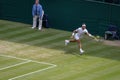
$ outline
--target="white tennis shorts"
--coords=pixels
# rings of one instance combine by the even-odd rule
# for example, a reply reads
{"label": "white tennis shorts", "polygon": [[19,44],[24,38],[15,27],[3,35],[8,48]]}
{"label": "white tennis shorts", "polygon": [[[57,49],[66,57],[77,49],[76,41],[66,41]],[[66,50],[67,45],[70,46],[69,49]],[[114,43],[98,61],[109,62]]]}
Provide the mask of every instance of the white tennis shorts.
{"label": "white tennis shorts", "polygon": [[74,37],[75,40],[78,40],[82,38],[83,37],[81,37],[77,34],[75,34]]}

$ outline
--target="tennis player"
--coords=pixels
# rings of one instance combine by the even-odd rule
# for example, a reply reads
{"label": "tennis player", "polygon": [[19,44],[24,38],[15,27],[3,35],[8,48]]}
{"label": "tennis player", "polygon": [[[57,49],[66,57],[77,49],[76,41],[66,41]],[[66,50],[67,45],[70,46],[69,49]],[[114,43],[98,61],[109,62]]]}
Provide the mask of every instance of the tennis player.
{"label": "tennis player", "polygon": [[79,28],[73,31],[71,38],[73,39],[69,40],[65,40],[65,45],[66,45],[71,42],[77,42],[78,44],[78,46],[80,50],[80,54],[83,54],[84,52],[84,50],[82,48],[81,40],[84,34],[88,35],[90,37],[95,39],[96,40],[97,40],[94,36],[90,34],[86,28],[86,24],[82,24],[82,27]]}

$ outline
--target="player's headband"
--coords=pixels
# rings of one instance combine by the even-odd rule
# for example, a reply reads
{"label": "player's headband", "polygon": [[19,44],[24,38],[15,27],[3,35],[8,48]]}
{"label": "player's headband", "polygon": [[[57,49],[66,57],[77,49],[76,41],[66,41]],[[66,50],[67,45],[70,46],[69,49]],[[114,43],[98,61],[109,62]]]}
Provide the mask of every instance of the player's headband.
{"label": "player's headband", "polygon": [[82,26],[86,26],[86,24],[82,24]]}

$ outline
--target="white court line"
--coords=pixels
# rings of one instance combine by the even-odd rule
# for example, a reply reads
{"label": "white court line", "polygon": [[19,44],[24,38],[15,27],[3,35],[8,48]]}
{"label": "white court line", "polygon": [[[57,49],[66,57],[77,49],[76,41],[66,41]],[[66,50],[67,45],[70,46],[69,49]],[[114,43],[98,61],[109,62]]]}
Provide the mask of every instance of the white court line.
{"label": "white court line", "polygon": [[31,62],[31,60],[23,62],[17,64],[5,67],[4,68],[0,68],[0,70],[4,70],[10,68],[17,66],[24,64]]}
{"label": "white court line", "polygon": [[32,72],[22,75],[9,79],[7,80],[12,80],[23,77],[29,75],[39,72],[40,72],[53,68],[57,66],[50,66],[50,67],[42,69]]}
{"label": "white court line", "polygon": [[[16,59],[29,61],[29,59],[17,58],[19,57],[5,55],[0,55],[1,56],[5,57],[14,58]],[[55,66],[54,64],[43,62],[36,61],[34,60],[30,60],[33,62],[41,64],[39,63],[44,64]]]}
{"label": "white court line", "polygon": [[27,60],[28,62],[28,59],[25,59],[12,56],[4,55],[0,55],[0,56],[5,57],[13,58],[21,60]]}
{"label": "white court line", "polygon": [[[12,56],[4,55],[0,55],[1,56],[6,57],[13,58],[26,61],[27,62],[24,62],[14,65],[11,66],[12,67],[23,64],[30,62],[34,62],[39,64],[43,64],[50,65],[52,66],[46,68],[35,71],[25,74],[18,76],[8,79],[8,80],[12,80],[22,77],[33,74],[39,72],[40,72],[53,68],[57,66],[57,65],[49,63],[36,61],[27,59],[20,58]],[[8,66],[9,69],[11,67],[9,66]],[[6,70],[8,68],[6,67],[5,67]],[[2,67],[1,70],[3,70]]]}

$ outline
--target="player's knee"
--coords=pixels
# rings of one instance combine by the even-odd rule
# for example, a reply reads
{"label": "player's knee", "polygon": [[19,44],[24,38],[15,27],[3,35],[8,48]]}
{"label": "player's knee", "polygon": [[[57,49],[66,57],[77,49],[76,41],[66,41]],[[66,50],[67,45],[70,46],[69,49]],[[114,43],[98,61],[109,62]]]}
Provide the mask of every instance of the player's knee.
{"label": "player's knee", "polygon": [[80,43],[80,40],[75,40],[79,43]]}

